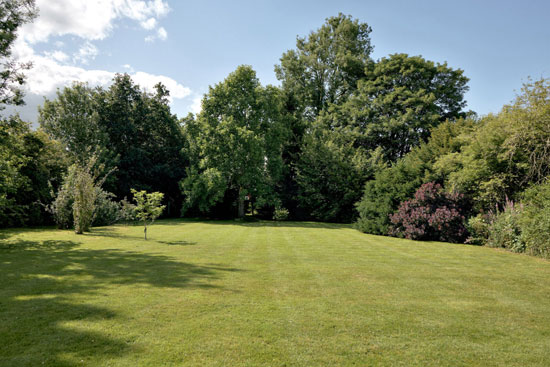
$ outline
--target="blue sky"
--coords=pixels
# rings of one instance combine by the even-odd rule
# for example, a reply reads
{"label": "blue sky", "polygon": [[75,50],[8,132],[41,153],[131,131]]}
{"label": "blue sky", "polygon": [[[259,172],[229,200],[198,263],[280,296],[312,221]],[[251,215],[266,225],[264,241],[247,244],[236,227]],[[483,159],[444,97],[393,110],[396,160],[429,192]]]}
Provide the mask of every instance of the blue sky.
{"label": "blue sky", "polygon": [[36,120],[36,108],[46,96],[52,99],[56,90],[76,79],[95,85],[106,85],[114,72],[129,72],[142,86],[150,88],[158,79],[167,84],[173,95],[172,108],[180,117],[198,108],[198,102],[209,86],[221,81],[241,63],[253,66],[263,84],[277,84],[273,69],[283,52],[294,47],[297,34],[303,36],[321,26],[326,18],[342,12],[369,24],[373,30],[371,35],[375,59],[399,52],[422,56],[437,62],[447,62],[452,68],[461,68],[470,79],[470,90],[466,96],[469,108],[481,114],[499,111],[502,105],[511,101],[529,76],[535,78],[550,77],[550,2],[546,1],[229,1],[104,0],[36,0],[42,15],[32,24],[23,29],[16,49],[18,57],[35,61],[35,70],[29,73],[28,105],[21,110],[23,118]]}

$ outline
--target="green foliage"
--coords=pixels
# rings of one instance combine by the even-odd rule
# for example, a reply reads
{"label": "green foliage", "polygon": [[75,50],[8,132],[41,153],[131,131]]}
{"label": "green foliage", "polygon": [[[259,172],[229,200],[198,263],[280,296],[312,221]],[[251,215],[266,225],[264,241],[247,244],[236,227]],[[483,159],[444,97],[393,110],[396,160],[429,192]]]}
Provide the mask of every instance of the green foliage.
{"label": "green foliage", "polygon": [[390,223],[389,216],[396,211],[400,203],[411,198],[416,190],[423,184],[432,181],[441,182],[445,176],[435,169],[434,165],[440,157],[455,153],[461,149],[462,141],[458,138],[463,132],[472,130],[476,123],[468,119],[455,122],[446,122],[433,129],[428,142],[423,144],[389,167],[376,172],[373,180],[368,181],[365,185],[362,199],[356,205],[359,216],[355,227],[366,233],[381,234],[387,234]]}
{"label": "green foliage", "polygon": [[31,131],[29,124],[22,121],[16,116],[0,120],[0,226],[40,225],[50,223],[51,219],[45,208],[52,200],[52,190],[56,190],[61,183],[62,177],[67,166],[67,161],[61,146],[56,142],[51,140],[43,133],[39,131]]}
{"label": "green foliage", "polygon": [[[312,156],[301,158],[307,134],[321,112],[327,111],[330,105],[343,103],[356,91],[358,81],[365,76],[365,69],[371,61],[370,55],[372,51],[370,36],[371,28],[365,23],[361,23],[350,16],[340,15],[328,18],[322,26],[305,37],[298,37],[295,49],[285,52],[280,59],[280,64],[275,66],[276,75],[282,85],[284,122],[287,127],[288,135],[282,153],[284,165],[278,195],[283,205],[289,209],[291,217],[298,219],[317,217],[335,217],[330,213],[313,214],[311,208],[303,201],[304,189],[304,181],[322,180],[323,172],[315,172],[311,169],[304,169],[304,163],[316,159]],[[328,190],[350,191],[350,188],[341,187]],[[351,218],[354,213],[346,213],[345,217]],[[318,193],[318,197],[324,197],[326,193]],[[300,175],[302,184],[297,183]],[[306,154],[312,155],[311,148]],[[304,179],[304,175],[314,175]],[[323,204],[328,208],[330,203]],[[343,217],[335,220],[343,221]]]}
{"label": "green foliage", "polygon": [[16,221],[13,218],[22,214],[18,212],[16,202],[14,195],[25,182],[25,180],[20,173],[21,168],[28,160],[23,153],[24,149],[22,137],[28,130],[28,125],[26,125],[18,118],[0,119],[0,218],[0,222],[9,225]]}
{"label": "green foliage", "polygon": [[276,207],[274,211],[273,218],[273,220],[278,221],[283,221],[287,220],[289,216],[289,210],[283,207]]}
{"label": "green foliage", "polygon": [[96,223],[96,216],[98,225],[112,224],[116,221],[118,204],[112,201],[113,194],[103,191],[101,187],[107,177],[113,170],[110,171],[102,177],[99,176],[104,170],[103,165],[97,165],[97,159],[94,155],[85,166],[74,164],[69,167],[68,171],[53,203],[48,206],[48,210],[54,217],[55,221],[60,228],[69,228],[73,227],[78,235],[90,230],[92,224]]}
{"label": "green foliage", "polygon": [[71,184],[73,191],[73,213],[75,233],[79,234],[89,230],[92,224],[96,207],[95,203],[97,196],[97,192],[93,177],[90,171],[90,167],[80,167],[76,165],[72,165],[69,170],[72,180]]}
{"label": "green foliage", "polygon": [[536,256],[550,258],[550,217],[550,183],[547,181],[541,184],[533,185],[521,194],[522,202],[516,206],[511,200],[506,200],[502,211],[497,210],[496,214],[480,215],[469,220],[479,228],[478,235],[488,246],[504,248],[516,252],[524,252]]}
{"label": "green foliage", "polygon": [[364,77],[366,66],[371,62],[370,55],[372,51],[370,36],[371,28],[366,24],[340,13],[338,16],[327,18],[325,24],[317,30],[310,33],[308,37],[297,37],[296,50],[290,50],[283,54],[280,60],[280,65],[276,65],[275,70],[277,78],[282,81],[282,87],[296,102],[297,114],[312,123],[320,112],[327,109],[330,104],[338,104],[344,102],[353,92],[357,87],[357,81]]}
{"label": "green foliage", "polygon": [[550,258],[550,182],[547,181],[541,184],[532,186],[522,194],[523,211],[522,211],[519,223],[521,228],[521,240],[525,246],[525,250],[528,254],[541,257]]}
{"label": "green foliage", "polygon": [[194,205],[199,212],[200,213],[205,213],[219,201],[223,198],[226,188],[226,182],[223,177],[221,172],[215,168],[207,168],[200,175],[195,167],[191,167],[186,177],[181,183],[181,188],[186,199],[182,208],[182,215],[193,209]]}
{"label": "green foliage", "polygon": [[488,214],[480,213],[476,215],[469,218],[467,225],[467,229],[470,236],[465,242],[469,244],[480,245],[485,245],[490,235],[491,225],[494,220],[494,214],[490,213]]}
{"label": "green foliage", "polygon": [[506,198],[519,199],[519,193],[533,183],[541,182],[550,172],[550,128],[550,84],[546,79],[531,83],[527,83],[513,104],[504,107],[500,113],[483,118],[475,130],[466,132],[459,138],[464,142],[461,150],[442,157],[436,164],[436,168],[446,176],[450,187],[471,196],[476,210],[491,210],[495,205],[504,206]]}
{"label": "green foliage", "polygon": [[192,166],[188,171],[188,176],[181,184],[186,197],[184,211],[194,207],[203,213],[230,193],[229,197],[236,197],[235,204],[238,208],[238,216],[243,218],[245,196],[251,195],[258,206],[274,206],[278,201],[275,190],[282,172],[282,150],[285,133],[284,127],[281,123],[281,100],[278,90],[269,86],[265,88],[261,86],[255,72],[248,66],[240,66],[222,82],[211,88],[202,101],[202,111],[197,120],[187,119],[185,127],[185,133],[191,153]]}
{"label": "green foliage", "polygon": [[303,212],[306,219],[336,222],[350,222],[354,216],[354,205],[360,198],[361,190],[366,178],[373,174],[370,161],[364,160],[362,156],[348,145],[343,147],[331,140],[330,136],[321,135],[317,136],[310,136],[306,139],[300,159],[297,163],[297,172],[296,181],[298,185],[298,206]]}
{"label": "green foliage", "polygon": [[37,9],[35,5],[35,0],[2,0],[0,3],[0,110],[5,108],[5,105],[24,105],[22,87],[25,82],[25,76],[23,72],[31,67],[32,63],[19,63],[12,58],[12,47],[18,35],[18,30],[22,25],[31,21],[37,16]]}
{"label": "green foliage", "polygon": [[114,224],[123,219],[123,202],[119,203],[112,199],[115,198],[114,194],[108,192],[100,189],[97,194],[95,201],[95,211],[92,226],[105,226]]}
{"label": "green foliage", "polygon": [[167,211],[172,215],[179,213],[182,197],[177,183],[185,176],[187,160],[182,150],[184,141],[180,125],[175,115],[171,114],[169,104],[169,91],[161,84],[156,84],[154,94],[143,91],[131,79],[127,74],[114,76],[112,85],[107,89],[90,87],[84,84],[77,83],[58,92],[56,100],[50,101],[46,100],[40,111],[39,120],[42,128],[49,134],[62,142],[74,161],[84,165],[91,156],[96,156],[107,172],[117,166],[117,172],[109,177],[105,184],[107,190],[114,193],[118,199],[129,196],[131,187],[165,192],[168,206]]}
{"label": "green foliage", "polygon": [[83,164],[91,157],[103,154],[109,154],[107,148],[109,144],[108,137],[104,127],[100,125],[99,118],[100,105],[99,90],[90,87],[86,84],[75,82],[72,86],[57,91],[57,98],[53,100],[45,100],[43,106],[39,107],[39,121],[41,128],[51,136],[64,144],[68,152],[74,160]]}
{"label": "green foliage", "polygon": [[136,205],[135,205],[125,199],[124,198],[120,203],[120,210],[119,215],[120,219],[128,223],[134,221],[136,218]]}
{"label": "green foliage", "polygon": [[[48,210],[53,216],[55,222],[60,229],[67,229],[72,228],[74,224],[73,211],[73,206],[74,200],[71,186],[72,178],[66,175],[63,185],[59,189],[55,198],[52,203],[48,206]],[[70,175],[73,171],[69,171]]]}
{"label": "green foliage", "polygon": [[521,237],[521,232],[520,219],[523,207],[515,205],[513,201],[507,200],[505,204],[504,209],[496,214],[490,226],[488,239],[486,245],[490,247],[500,247],[515,252],[525,252],[525,245]]}
{"label": "green foliage", "polygon": [[136,219],[144,223],[144,237],[147,241],[147,225],[151,225],[162,213],[166,206],[161,204],[164,197],[164,193],[156,192],[148,193],[144,190],[138,191],[134,189],[131,189],[136,205],[134,209],[134,214]]}
{"label": "green foliage", "polygon": [[359,81],[357,92],[348,100],[341,104],[332,106],[320,119],[321,123],[325,128],[340,134],[345,134],[355,147],[373,151],[376,147],[382,147],[385,159],[392,162],[402,157],[414,147],[427,140],[432,128],[447,120],[455,120],[466,115],[462,110],[465,105],[464,94],[468,89],[467,85],[468,79],[464,76],[462,70],[453,70],[445,64],[435,64],[418,56],[410,57],[405,54],[394,54],[377,62],[367,69],[365,77]]}

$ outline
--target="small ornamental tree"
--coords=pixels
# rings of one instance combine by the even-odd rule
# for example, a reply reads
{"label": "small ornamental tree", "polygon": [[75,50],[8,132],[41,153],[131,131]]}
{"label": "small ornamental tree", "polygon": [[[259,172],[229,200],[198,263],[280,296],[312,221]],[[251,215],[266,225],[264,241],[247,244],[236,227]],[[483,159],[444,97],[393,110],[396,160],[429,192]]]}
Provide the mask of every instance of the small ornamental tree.
{"label": "small ornamental tree", "polygon": [[138,220],[143,222],[144,226],[144,237],[147,241],[147,225],[153,223],[162,213],[165,208],[165,205],[160,205],[163,198],[165,194],[158,192],[148,193],[144,190],[140,191],[134,190],[136,189],[131,189],[134,199],[136,203],[135,212],[135,218]]}
{"label": "small ornamental tree", "polygon": [[89,231],[93,221],[96,208],[95,202],[97,197],[100,185],[96,186],[93,174],[92,174],[89,166],[85,167],[74,165],[74,171],[72,171],[73,187],[73,210],[74,226],[76,234],[82,234],[85,232]]}
{"label": "small ornamental tree", "polygon": [[440,185],[431,182],[423,185],[417,190],[413,199],[401,203],[398,210],[394,214],[390,215],[390,220],[392,224],[390,228],[390,235],[417,240],[431,240],[451,242],[462,242],[466,239],[467,231],[464,222],[465,218],[463,214],[462,204],[463,198],[461,194],[445,192]]}

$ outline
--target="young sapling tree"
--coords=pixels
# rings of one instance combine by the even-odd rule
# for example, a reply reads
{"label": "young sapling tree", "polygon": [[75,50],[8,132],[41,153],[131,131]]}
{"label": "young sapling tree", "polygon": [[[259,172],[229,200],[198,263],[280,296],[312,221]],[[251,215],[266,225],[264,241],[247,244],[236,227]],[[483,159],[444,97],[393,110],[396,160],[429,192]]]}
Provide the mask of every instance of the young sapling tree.
{"label": "young sapling tree", "polygon": [[158,192],[147,193],[145,190],[138,191],[134,189],[131,189],[134,199],[136,203],[135,212],[135,218],[138,220],[143,222],[144,226],[144,237],[147,241],[147,224],[151,225],[162,213],[166,206],[160,204],[165,194]]}

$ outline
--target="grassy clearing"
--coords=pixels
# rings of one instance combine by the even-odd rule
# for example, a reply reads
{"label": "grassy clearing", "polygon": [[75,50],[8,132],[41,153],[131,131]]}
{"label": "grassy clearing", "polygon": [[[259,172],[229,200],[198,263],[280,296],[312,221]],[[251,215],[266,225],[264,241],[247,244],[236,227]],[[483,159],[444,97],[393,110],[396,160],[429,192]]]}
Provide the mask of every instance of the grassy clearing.
{"label": "grassy clearing", "polygon": [[8,230],[0,231],[0,366],[348,366],[357,365],[550,366],[550,261],[483,248],[439,243],[423,243],[366,235],[340,225],[308,223],[256,223],[163,221],[149,229],[150,241],[142,240],[142,227],[122,226],[94,229],[92,233],[80,236],[68,231],[49,229]]}

